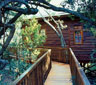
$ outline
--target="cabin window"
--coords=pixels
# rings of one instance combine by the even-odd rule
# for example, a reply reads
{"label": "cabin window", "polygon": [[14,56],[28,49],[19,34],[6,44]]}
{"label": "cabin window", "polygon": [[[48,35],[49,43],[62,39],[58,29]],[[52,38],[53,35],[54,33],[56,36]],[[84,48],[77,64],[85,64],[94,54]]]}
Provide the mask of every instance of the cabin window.
{"label": "cabin window", "polygon": [[74,33],[74,44],[82,44],[83,42],[83,35],[82,26],[75,26],[74,29],[75,30]]}

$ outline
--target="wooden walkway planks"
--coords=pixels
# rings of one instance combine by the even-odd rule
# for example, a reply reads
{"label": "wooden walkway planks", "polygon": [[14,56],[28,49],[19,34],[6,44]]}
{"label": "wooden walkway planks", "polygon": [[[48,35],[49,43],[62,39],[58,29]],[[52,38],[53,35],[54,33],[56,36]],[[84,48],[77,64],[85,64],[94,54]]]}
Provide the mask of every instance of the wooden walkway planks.
{"label": "wooden walkway planks", "polygon": [[69,64],[67,64],[56,62],[52,62],[52,68],[46,80],[44,85],[72,85],[71,74],[70,68]]}

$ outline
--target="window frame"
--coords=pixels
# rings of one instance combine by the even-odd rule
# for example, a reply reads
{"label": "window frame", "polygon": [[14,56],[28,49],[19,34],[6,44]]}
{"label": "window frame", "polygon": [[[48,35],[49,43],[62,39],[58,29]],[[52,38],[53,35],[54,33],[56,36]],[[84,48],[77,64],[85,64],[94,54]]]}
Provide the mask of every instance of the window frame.
{"label": "window frame", "polygon": [[[74,40],[74,44],[83,44],[83,27],[81,26],[74,26]],[[75,31],[76,33],[76,31],[80,31],[81,38],[81,42],[76,43],[78,42],[76,42],[76,37],[75,39],[76,35]]]}

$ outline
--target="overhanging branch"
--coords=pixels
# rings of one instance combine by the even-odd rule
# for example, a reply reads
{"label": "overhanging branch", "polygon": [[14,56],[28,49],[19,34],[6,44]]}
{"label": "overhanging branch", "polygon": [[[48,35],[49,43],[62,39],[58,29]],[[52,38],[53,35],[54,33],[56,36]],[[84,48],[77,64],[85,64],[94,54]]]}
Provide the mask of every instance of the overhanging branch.
{"label": "overhanging branch", "polygon": [[[15,30],[15,26],[11,26],[11,29],[9,30],[11,30],[9,35],[6,41],[3,45],[1,50],[0,51],[0,55],[2,55],[4,51],[5,51],[11,40],[14,34]],[[8,27],[7,26],[7,28],[8,28]]]}
{"label": "overhanging branch", "polygon": [[60,12],[64,12],[69,13],[81,18],[82,19],[90,23],[91,24],[96,26],[96,22],[95,22],[87,17],[83,16],[82,14],[75,11],[64,8],[60,7],[57,7],[45,1],[41,3],[48,5],[50,9],[52,9],[54,11]]}
{"label": "overhanging branch", "polygon": [[[17,13],[7,24],[11,24],[15,22],[22,14],[21,13]],[[1,37],[4,33],[4,29],[3,28],[0,32],[0,39]],[[6,31],[8,27],[5,27],[5,31]]]}
{"label": "overhanging branch", "polygon": [[45,17],[43,17],[43,15],[39,12],[43,19],[45,23],[46,23],[55,31],[59,38],[60,36],[59,32],[55,29],[55,28],[49,21],[48,23],[48,19],[47,21]]}
{"label": "overhanging branch", "polygon": [[38,11],[38,9],[30,8],[30,12],[27,8],[25,9],[13,7],[8,7],[8,6],[4,8],[8,11],[9,10],[18,12],[24,14],[36,14]]}

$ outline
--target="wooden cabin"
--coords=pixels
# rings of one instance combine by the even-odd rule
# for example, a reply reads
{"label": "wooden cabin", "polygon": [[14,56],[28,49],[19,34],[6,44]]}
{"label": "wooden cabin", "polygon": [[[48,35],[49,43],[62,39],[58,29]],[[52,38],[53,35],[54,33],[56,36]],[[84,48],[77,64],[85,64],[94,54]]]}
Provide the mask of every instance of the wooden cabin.
{"label": "wooden cabin", "polygon": [[[41,48],[41,52],[39,59],[33,64],[19,77],[11,84],[14,85],[22,85],[20,84],[29,85],[54,85],[58,84],[71,85],[91,85],[84,72],[80,65],[80,64],[77,59],[78,58],[81,61],[86,61],[82,58],[79,58],[78,54],[75,55],[74,52],[79,52],[79,51],[82,52],[85,45],[86,47],[86,49],[84,51],[85,52],[87,48],[87,46],[83,43],[87,43],[83,40],[84,32],[82,25],[83,24],[79,24],[78,26],[79,20],[77,17],[73,22],[68,16],[62,16],[60,17],[55,17],[55,19],[60,19],[64,20],[64,24],[66,24],[68,25],[67,29],[63,29],[63,33],[66,43],[67,46],[64,48],[61,47],[60,39],[58,37],[54,31],[41,19],[39,19],[39,23],[41,24],[43,30],[44,29],[45,29],[47,37],[47,39],[44,45],[44,49],[42,49]],[[76,41],[76,44],[75,41],[75,36],[78,31],[81,31],[78,33],[81,33],[82,37],[81,36],[82,40],[80,41]],[[57,58],[58,61],[60,61],[64,62],[65,63],[55,62],[51,60],[55,59]],[[51,22],[55,27],[57,26]],[[50,49],[45,49],[46,48],[52,48]],[[92,48],[93,50],[93,47],[89,48],[91,49]],[[72,47],[72,49],[70,48],[68,47]],[[44,55],[41,56],[41,54],[42,54]],[[73,49],[74,51],[73,53]],[[68,62],[67,60],[68,58]],[[67,71],[67,75],[66,73]],[[67,83],[66,81],[67,79]],[[77,49],[78,48],[80,49]],[[89,57],[88,58],[89,60]]]}
{"label": "wooden cabin", "polygon": [[[61,15],[60,17],[54,16],[54,19],[57,20],[59,19],[64,21],[64,23],[62,24],[67,25],[67,28],[62,30],[63,34],[67,47],[71,47],[75,54],[77,58],[80,62],[87,63],[90,61],[91,61],[91,55],[93,51],[93,49],[96,49],[95,45],[94,44],[96,43],[96,39],[93,35],[91,31],[88,29],[86,30],[83,25],[84,24],[80,23],[80,19],[78,17],[74,17],[74,20],[73,20],[68,16],[70,15]],[[40,18],[38,19],[40,24],[41,24],[43,30],[44,28],[47,36],[46,44],[45,42],[44,46],[47,47],[61,47],[60,39],[52,28],[45,23],[42,18]],[[50,22],[56,27],[56,26],[51,20]],[[96,55],[93,56],[96,57]],[[48,18],[47,16],[46,18]]]}

